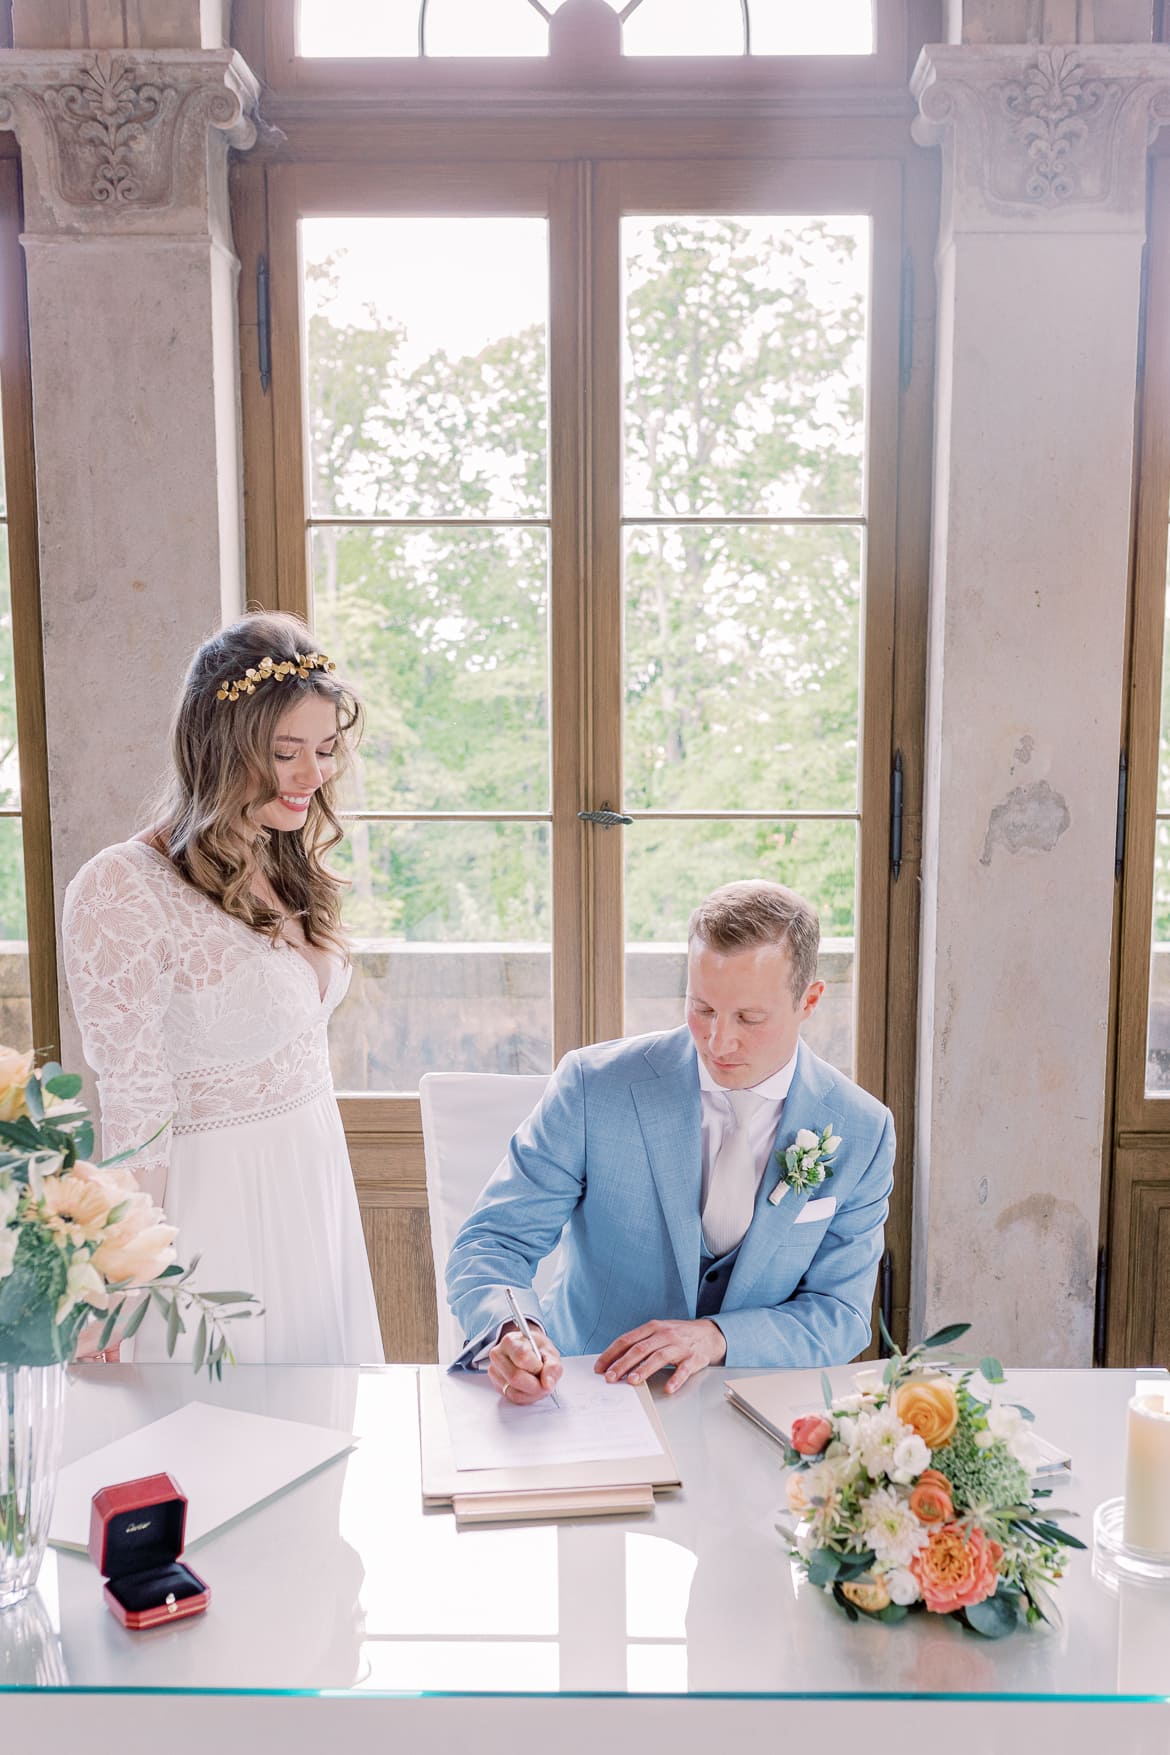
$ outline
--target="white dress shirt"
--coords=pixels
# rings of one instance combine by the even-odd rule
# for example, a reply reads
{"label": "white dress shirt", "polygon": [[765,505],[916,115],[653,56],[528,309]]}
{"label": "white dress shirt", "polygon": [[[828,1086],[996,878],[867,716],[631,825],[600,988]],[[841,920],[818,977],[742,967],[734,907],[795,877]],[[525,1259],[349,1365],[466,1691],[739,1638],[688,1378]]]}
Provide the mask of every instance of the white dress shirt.
{"label": "white dress shirt", "polygon": [[[760,1100],[749,1124],[749,1138],[755,1163],[757,1190],[769,1162],[784,1102],[794,1078],[798,1049],[781,1069],[749,1089]],[[724,1088],[717,1084],[700,1057],[697,1062],[700,1088],[702,1143],[702,1182],[700,1200],[700,1212],[706,1207],[711,1167],[716,1161],[726,1132],[734,1123],[731,1106]]]}

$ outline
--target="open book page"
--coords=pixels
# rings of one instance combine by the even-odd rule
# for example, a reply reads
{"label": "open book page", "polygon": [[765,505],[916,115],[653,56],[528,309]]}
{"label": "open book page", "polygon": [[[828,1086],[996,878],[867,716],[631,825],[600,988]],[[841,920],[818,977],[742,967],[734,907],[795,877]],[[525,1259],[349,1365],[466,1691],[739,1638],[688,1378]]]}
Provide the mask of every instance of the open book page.
{"label": "open book page", "polygon": [[484,1373],[455,1372],[442,1375],[441,1388],[455,1466],[459,1471],[525,1467],[534,1465],[608,1461],[663,1454],[662,1447],[634,1386],[608,1383],[593,1371],[595,1355],[564,1358],[564,1374],[557,1388],[559,1408],[547,1398],[529,1408],[507,1404]]}

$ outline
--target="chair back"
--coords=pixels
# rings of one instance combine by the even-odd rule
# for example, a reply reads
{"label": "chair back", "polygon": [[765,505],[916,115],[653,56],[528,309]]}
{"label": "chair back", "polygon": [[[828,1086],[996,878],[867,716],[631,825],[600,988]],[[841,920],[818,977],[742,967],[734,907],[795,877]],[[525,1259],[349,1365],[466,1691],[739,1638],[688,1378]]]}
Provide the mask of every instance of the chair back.
{"label": "chair back", "polygon": [[[496,1166],[505,1157],[512,1133],[539,1103],[551,1076],[460,1073],[427,1073],[419,1081],[432,1256],[435,1275],[439,1362],[448,1364],[461,1352],[464,1342],[445,1297],[445,1265],[456,1234]],[[556,1251],[541,1264],[533,1281],[538,1293],[549,1283],[555,1270]]]}

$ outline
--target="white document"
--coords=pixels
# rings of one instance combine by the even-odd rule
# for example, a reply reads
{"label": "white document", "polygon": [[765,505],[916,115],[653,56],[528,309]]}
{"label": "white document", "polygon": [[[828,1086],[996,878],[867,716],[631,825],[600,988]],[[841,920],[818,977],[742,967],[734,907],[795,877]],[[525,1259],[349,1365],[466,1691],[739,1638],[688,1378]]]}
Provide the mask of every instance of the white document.
{"label": "white document", "polygon": [[441,1386],[455,1467],[460,1471],[523,1467],[532,1465],[607,1461],[664,1454],[635,1387],[623,1383],[611,1384],[593,1371],[596,1355],[563,1358],[564,1374],[557,1386],[559,1409],[548,1397],[528,1408],[506,1403],[484,1373],[444,1373]]}
{"label": "white document", "polygon": [[186,1542],[188,1548],[353,1446],[356,1440],[350,1432],[236,1411],[219,1405],[193,1401],[169,1415],[75,1461],[60,1471],[49,1537],[53,1545],[85,1551],[88,1546],[92,1496],[103,1487],[163,1472],[172,1475],[188,1499]]}

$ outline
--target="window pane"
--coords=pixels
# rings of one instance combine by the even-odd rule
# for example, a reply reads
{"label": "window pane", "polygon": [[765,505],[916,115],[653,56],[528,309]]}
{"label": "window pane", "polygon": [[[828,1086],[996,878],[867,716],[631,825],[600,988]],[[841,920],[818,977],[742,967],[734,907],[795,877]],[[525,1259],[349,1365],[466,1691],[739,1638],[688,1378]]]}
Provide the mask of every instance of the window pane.
{"label": "window pane", "polygon": [[[426,48],[428,56],[542,56],[548,53],[548,25],[528,0],[429,0],[426,25]],[[543,0],[546,11],[555,11],[557,7]]]}
{"label": "window pane", "polygon": [[817,0],[817,5],[799,5],[790,0],[750,0],[752,55],[869,54],[874,52],[874,7],[871,0]]}
{"label": "window pane", "polygon": [[741,0],[642,0],[637,8],[627,19],[623,28],[623,53],[636,56],[743,55],[745,46]]}
{"label": "window pane", "polygon": [[547,513],[547,331],[548,267],[547,222],[541,218],[314,219],[301,221],[307,327],[311,504],[313,514],[400,517],[545,517]]}
{"label": "window pane", "polygon": [[[1149,1004],[1147,1034],[1146,1091],[1149,1096],[1170,1096],[1170,822],[1160,821],[1156,824]],[[1157,807],[1158,812],[1170,811],[1170,564],[1169,560],[1165,607]]]}
{"label": "window pane", "polygon": [[1161,820],[1156,826],[1152,940],[1146,1081],[1147,1094],[1151,1096],[1170,1096],[1170,823]]}
{"label": "window pane", "polygon": [[869,221],[856,215],[827,217],[629,218],[623,222],[625,309],[625,510],[628,516],[858,514],[862,505]]}
{"label": "window pane", "polygon": [[0,524],[0,806],[20,806],[20,780],[17,735],[14,649],[7,527]]}
{"label": "window pane", "polygon": [[298,0],[297,52],[302,56],[333,57],[417,56],[419,0]]}
{"label": "window pane", "polygon": [[353,883],[343,914],[353,942],[354,973],[349,994],[335,1015],[330,1034],[332,1069],[339,1089],[351,1091],[410,1091],[425,1070],[535,1072],[551,1070],[550,858],[548,824],[350,822],[333,862]]}
{"label": "window pane", "polygon": [[853,977],[856,829],[852,823],[669,822],[641,820],[625,828],[626,936],[626,1031],[631,1034],[674,1028],[682,1023],[686,978],[686,932],[690,912],[703,896],[723,883],[749,877],[770,878],[796,889],[819,909],[822,932],[820,978],[826,982],[826,993],[803,1033],[813,1050],[849,1075],[853,1066]]}
{"label": "window pane", "polygon": [[314,531],[312,549],[314,620],[316,637],[363,697],[367,722],[359,763],[347,784],[346,805],[358,809],[542,811],[549,806],[547,607],[547,533],[543,530],[359,529],[331,526]]}
{"label": "window pane", "polygon": [[625,565],[625,804],[631,809],[854,809],[857,801],[861,531],[849,526],[659,526],[627,530]]}
{"label": "window pane", "polygon": [[31,1016],[24,872],[21,822],[19,817],[0,818],[0,1042],[23,1051],[33,1046]]}

